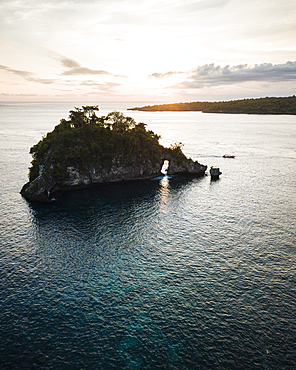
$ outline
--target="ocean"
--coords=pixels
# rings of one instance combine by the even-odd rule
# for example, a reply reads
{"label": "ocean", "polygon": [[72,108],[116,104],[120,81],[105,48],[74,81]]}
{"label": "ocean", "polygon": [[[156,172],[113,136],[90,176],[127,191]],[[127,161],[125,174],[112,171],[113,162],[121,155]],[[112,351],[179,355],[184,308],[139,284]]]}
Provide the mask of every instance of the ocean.
{"label": "ocean", "polygon": [[[0,369],[182,369],[296,369],[296,363],[296,116],[204,114],[197,112],[127,112],[127,108],[146,104],[124,103],[99,103],[101,116],[116,109],[146,124],[148,128],[161,135],[161,143],[167,146],[182,141],[184,154],[205,165],[219,167],[222,173],[218,181],[212,182],[209,175],[198,179],[176,177],[107,186],[65,194],[49,204],[30,204],[19,193],[23,184],[28,181],[28,169],[31,159],[29,149],[58,124],[77,103],[0,103],[0,318]],[[223,158],[224,153],[235,155],[235,159]]]}

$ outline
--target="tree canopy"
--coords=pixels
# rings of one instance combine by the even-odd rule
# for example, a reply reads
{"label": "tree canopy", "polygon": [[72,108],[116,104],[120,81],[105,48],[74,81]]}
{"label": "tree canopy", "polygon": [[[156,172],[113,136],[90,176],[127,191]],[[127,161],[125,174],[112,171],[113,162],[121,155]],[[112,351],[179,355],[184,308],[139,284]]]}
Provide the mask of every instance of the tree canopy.
{"label": "tree canopy", "polygon": [[97,123],[98,122],[98,118],[95,113],[95,111],[99,111],[99,110],[98,106],[82,106],[82,108],[80,108],[74,107],[74,110],[71,110],[70,113],[69,117],[70,123],[72,127],[77,128],[81,127],[87,124],[93,123]]}
{"label": "tree canopy", "polygon": [[136,156],[140,158],[147,156],[151,160],[158,160],[159,154],[163,148],[159,143],[160,136],[156,135],[151,131],[147,131],[144,123],[136,123],[134,119],[126,116],[122,113],[117,111],[112,112],[105,116],[98,117],[95,113],[99,110],[97,106],[82,106],[82,108],[75,107],[70,113],[68,120],[62,119],[58,125],[40,141],[29,150],[33,157],[32,164],[29,170],[29,178],[31,182],[38,177],[40,165],[44,166],[47,172],[50,168],[54,178],[58,181],[64,179],[68,176],[67,167],[72,165],[78,167],[83,173],[83,169],[94,164],[98,164],[108,168],[115,157],[122,158],[127,162],[133,160]]}

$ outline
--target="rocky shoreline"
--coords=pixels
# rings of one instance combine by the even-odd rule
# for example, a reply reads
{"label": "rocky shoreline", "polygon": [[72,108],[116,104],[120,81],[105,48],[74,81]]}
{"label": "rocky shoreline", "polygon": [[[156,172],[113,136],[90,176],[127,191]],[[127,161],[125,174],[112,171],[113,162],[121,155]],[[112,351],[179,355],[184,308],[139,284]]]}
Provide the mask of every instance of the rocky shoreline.
{"label": "rocky shoreline", "polygon": [[44,166],[40,165],[38,177],[34,181],[26,183],[22,188],[20,193],[29,201],[46,203],[51,201],[55,195],[79,189],[87,188],[116,183],[132,181],[138,181],[150,179],[163,175],[161,170],[164,160],[169,160],[168,175],[179,175],[195,177],[203,177],[208,167],[190,159],[182,161],[177,161],[168,153],[160,157],[158,163],[153,164],[149,159],[142,162],[137,159],[131,164],[124,164],[123,160],[119,158],[114,158],[111,168],[104,168],[100,166],[90,166],[87,172],[83,171],[83,174],[77,167],[71,166],[67,167],[68,178],[63,181],[56,181],[44,170]]}

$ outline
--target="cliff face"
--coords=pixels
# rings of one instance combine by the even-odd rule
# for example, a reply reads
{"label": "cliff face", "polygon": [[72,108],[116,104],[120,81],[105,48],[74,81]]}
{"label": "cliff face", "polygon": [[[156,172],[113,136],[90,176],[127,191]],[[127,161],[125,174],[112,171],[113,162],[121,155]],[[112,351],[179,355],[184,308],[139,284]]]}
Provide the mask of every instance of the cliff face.
{"label": "cliff face", "polygon": [[157,162],[153,161],[153,163],[148,159],[135,158],[131,163],[125,163],[124,158],[113,158],[111,167],[105,168],[99,165],[93,166],[89,166],[87,171],[85,171],[85,166],[82,172],[77,166],[68,166],[67,171],[68,175],[66,179],[62,181],[57,181],[51,176],[52,168],[46,171],[44,165],[40,165],[38,177],[34,181],[26,183],[21,190],[21,193],[27,200],[41,202],[49,202],[56,193],[77,189],[124,181],[133,181],[149,179],[162,175],[161,170],[164,160],[169,160],[170,163],[168,171],[169,175],[179,174],[198,177],[204,176],[207,167],[189,159],[181,160],[176,160],[173,156],[168,153],[164,152],[159,158]]}
{"label": "cliff face", "polygon": [[168,172],[169,175],[178,175],[192,176],[197,177],[204,176],[207,168],[207,166],[205,165],[200,164],[196,161],[190,160],[192,159],[181,161],[179,163],[179,161],[173,158],[166,158],[170,161]]}

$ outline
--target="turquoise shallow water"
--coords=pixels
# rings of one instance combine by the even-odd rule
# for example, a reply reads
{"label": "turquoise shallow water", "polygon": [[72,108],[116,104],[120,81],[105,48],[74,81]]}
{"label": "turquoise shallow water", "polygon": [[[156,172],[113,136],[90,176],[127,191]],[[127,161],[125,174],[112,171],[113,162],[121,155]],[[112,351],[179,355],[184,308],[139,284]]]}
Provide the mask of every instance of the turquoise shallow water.
{"label": "turquoise shallow water", "polygon": [[[46,132],[51,130],[73,105],[53,104],[1,105],[0,148],[1,189],[0,300],[0,369],[294,369],[296,362],[295,331],[296,327],[295,228],[296,213],[295,186],[296,155],[295,148],[296,118],[287,116],[203,115],[197,112],[173,113],[127,112],[137,120],[148,123],[148,127],[161,135],[164,143],[183,141],[185,153],[204,164],[219,166],[222,171],[221,180],[212,183],[209,176],[201,179],[165,178],[160,180],[109,186],[68,194],[47,205],[28,204],[18,193],[26,179],[30,158],[28,151]],[[114,109],[125,111],[127,107],[140,104],[106,104],[101,106],[102,115]],[[235,160],[221,158],[224,153],[236,154]]]}

